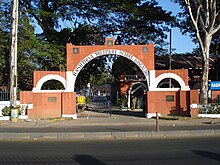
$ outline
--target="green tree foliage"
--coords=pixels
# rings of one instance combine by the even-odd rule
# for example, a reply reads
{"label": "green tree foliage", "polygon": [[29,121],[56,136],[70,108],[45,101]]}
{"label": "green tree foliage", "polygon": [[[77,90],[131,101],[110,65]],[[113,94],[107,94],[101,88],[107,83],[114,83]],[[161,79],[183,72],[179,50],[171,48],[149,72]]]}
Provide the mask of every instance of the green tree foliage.
{"label": "green tree foliage", "polygon": [[[209,86],[208,82],[209,78],[209,59],[211,53],[210,49],[213,44],[217,41],[218,43],[220,31],[220,14],[219,16],[220,8],[220,2],[217,0],[186,0],[182,1],[178,0],[174,0],[174,2],[179,3],[183,11],[180,15],[181,19],[180,24],[184,30],[183,32],[190,32],[194,37],[195,41],[197,41],[200,47],[201,54],[203,61],[203,69],[202,67],[203,73],[201,83],[202,83],[200,91],[200,97],[201,103],[207,104],[208,100],[208,90]],[[214,50],[215,51],[217,49],[213,49],[212,51]],[[216,44],[219,45],[219,43]],[[213,47],[216,48],[216,46]]]}
{"label": "green tree foliage", "polygon": [[[41,37],[36,37],[34,33],[34,28],[32,19],[27,15],[26,11],[20,9],[19,15],[18,36],[18,88],[21,90],[31,90],[33,85],[33,70],[54,70],[65,71],[65,44],[60,44],[60,45],[53,43],[49,43]],[[0,35],[1,33],[0,42],[0,72],[0,80],[1,84],[7,84],[8,86],[9,80],[9,50],[10,20],[10,3],[6,3],[4,0],[0,5],[0,9],[2,9],[0,13],[1,18],[0,27]],[[59,37],[63,38],[61,31]]]}
{"label": "green tree foliage", "polygon": [[[125,75],[137,75],[141,72],[137,65],[133,62],[123,57],[117,57],[119,56],[115,57],[114,62],[112,66],[112,74],[115,78],[119,80],[120,76]],[[122,65],[122,64],[126,64],[127,65]]]}
{"label": "green tree foliage", "polygon": [[65,65],[64,67],[65,59],[65,48],[63,45],[51,44],[41,39],[37,38],[36,37],[34,33],[34,28],[31,24],[30,20],[29,19],[25,14],[21,13],[20,15],[18,33],[18,84],[21,90],[28,90],[32,89],[32,85],[33,73],[34,70],[65,70]]}
{"label": "green tree foliage", "polygon": [[[100,1],[92,0],[80,0],[76,1],[68,0],[63,1],[41,0],[19,0],[23,10],[27,11],[29,15],[33,17],[37,21],[38,25],[42,28],[43,34],[48,41],[53,43],[57,41],[56,36],[58,29],[60,29],[60,21],[68,21],[72,22],[73,28],[76,28],[82,24],[83,25],[89,24],[90,25],[95,25],[99,29],[99,33],[101,32],[102,36],[119,35],[122,40],[122,43],[131,44],[144,44],[153,41],[157,44],[163,42],[166,37],[165,31],[169,31],[168,30],[169,25],[175,21],[175,18],[171,16],[171,12],[167,12],[160,7],[159,7],[157,2],[153,0],[144,1],[138,0],[98,0]],[[87,31],[87,33],[91,34],[91,31]]]}
{"label": "green tree foliage", "polygon": [[0,4],[0,84],[3,85],[8,85],[9,75],[9,65],[7,57],[8,57],[9,49],[9,33],[10,19],[7,17],[10,15],[9,11],[10,7],[11,6],[7,4],[9,3],[3,2],[1,3]]}
{"label": "green tree foliage", "polygon": [[1,35],[0,40],[0,84],[7,85],[8,76],[9,74],[8,69],[9,71],[8,61],[6,57],[8,56],[8,51],[9,47],[8,42],[9,44],[9,37],[8,33],[5,32],[0,29],[0,37]]}

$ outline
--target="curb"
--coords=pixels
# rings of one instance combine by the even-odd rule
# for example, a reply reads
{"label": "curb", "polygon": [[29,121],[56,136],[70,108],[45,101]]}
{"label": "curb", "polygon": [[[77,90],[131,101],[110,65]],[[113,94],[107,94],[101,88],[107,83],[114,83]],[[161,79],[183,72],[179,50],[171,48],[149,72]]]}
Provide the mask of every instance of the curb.
{"label": "curb", "polygon": [[220,136],[220,129],[217,129],[213,130],[197,130],[177,131],[170,131],[150,132],[145,131],[133,132],[84,132],[64,133],[0,133],[0,140],[7,141],[14,141],[19,140],[23,141],[42,140],[56,140],[60,141],[65,140],[87,140],[92,139],[96,140],[105,139],[138,139],[136,138],[143,139],[152,139],[161,138],[159,139],[168,138],[177,138],[198,137]]}

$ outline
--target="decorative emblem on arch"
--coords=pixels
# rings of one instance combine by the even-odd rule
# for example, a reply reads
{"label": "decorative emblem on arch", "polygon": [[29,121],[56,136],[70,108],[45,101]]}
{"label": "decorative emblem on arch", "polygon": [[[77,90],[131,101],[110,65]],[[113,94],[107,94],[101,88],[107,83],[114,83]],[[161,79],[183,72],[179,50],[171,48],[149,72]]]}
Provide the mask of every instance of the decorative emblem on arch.
{"label": "decorative emblem on arch", "polygon": [[65,89],[66,89],[66,81],[62,76],[55,74],[51,74],[47,75],[43,77],[37,82],[36,86],[35,91],[40,91],[43,84],[48,81],[51,80],[56,80],[60,82],[61,82]]}
{"label": "decorative emblem on arch", "polygon": [[108,55],[116,55],[121,56],[130,60],[136,64],[140,69],[143,73],[147,80],[147,85],[148,83],[148,70],[144,64],[136,57],[129,53],[128,52],[116,49],[103,49],[105,50],[98,51],[91,54],[87,56],[82,60],[81,61],[75,68],[73,72],[74,79],[74,83],[75,81],[77,76],[83,67],[92,60],[98,57]]}
{"label": "decorative emblem on arch", "polygon": [[164,73],[162,74],[157,77],[156,77],[154,85],[153,83],[151,87],[152,89],[156,89],[159,83],[163,80],[167,78],[171,78],[177,81],[179,84],[182,90],[186,90],[187,89],[188,91],[189,87],[187,86],[186,85],[182,78],[176,74],[172,73]]}

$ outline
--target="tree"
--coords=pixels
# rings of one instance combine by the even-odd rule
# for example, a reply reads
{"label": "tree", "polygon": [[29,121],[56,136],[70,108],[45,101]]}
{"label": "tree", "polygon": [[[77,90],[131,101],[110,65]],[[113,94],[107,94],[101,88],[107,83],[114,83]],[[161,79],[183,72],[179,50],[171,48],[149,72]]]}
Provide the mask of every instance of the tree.
{"label": "tree", "polygon": [[38,25],[42,28],[44,38],[51,43],[56,43],[57,37],[58,29],[62,29],[60,22],[65,21],[70,21],[73,27],[71,28],[77,29],[81,25],[88,25],[101,30],[99,30],[102,36],[119,35],[123,39],[123,43],[130,44],[145,44],[153,41],[157,44],[163,42],[167,35],[163,32],[168,30],[170,23],[175,21],[175,18],[171,16],[171,12],[167,12],[157,5],[159,4],[153,0],[144,1],[140,0],[101,0],[97,1],[91,0],[79,0],[75,1],[69,0],[62,1],[44,0],[20,0],[21,8],[25,11],[33,18],[37,21]]}
{"label": "tree", "polygon": [[5,85],[8,83],[9,68],[8,61],[6,57],[8,57],[9,52],[8,51],[9,47],[8,42],[9,44],[9,35],[8,33],[3,31],[0,28],[0,37],[1,35],[0,40],[0,84]]}
{"label": "tree", "polygon": [[[199,44],[202,55],[203,61],[203,68],[202,84],[200,92],[200,97],[201,103],[207,104],[208,100],[208,84],[209,68],[210,46],[214,35],[219,32],[220,26],[220,2],[215,0],[183,0],[185,1],[179,0],[175,0],[175,2],[179,3],[184,11],[180,16],[186,17],[184,18],[186,19],[182,21],[186,23],[183,27],[186,33],[187,32],[191,32],[195,36],[197,41]],[[186,25],[192,25],[190,26],[186,27],[188,26]]]}
{"label": "tree", "polygon": [[0,83],[1,85],[5,85],[9,83],[8,81],[9,79],[9,64],[7,59],[9,52],[9,31],[10,27],[9,26],[10,20],[8,16],[9,16],[9,12],[7,12],[9,8],[9,4],[8,6],[5,2],[1,2],[3,3],[0,3],[0,39]]}
{"label": "tree", "polygon": [[31,90],[33,86],[32,80],[33,78],[33,71],[36,70],[53,70],[64,71],[65,69],[65,46],[61,45],[54,44],[50,44],[42,39],[35,36],[34,32],[34,28],[30,19],[26,15],[26,14],[21,12],[20,15],[18,33],[18,87],[22,90]]}

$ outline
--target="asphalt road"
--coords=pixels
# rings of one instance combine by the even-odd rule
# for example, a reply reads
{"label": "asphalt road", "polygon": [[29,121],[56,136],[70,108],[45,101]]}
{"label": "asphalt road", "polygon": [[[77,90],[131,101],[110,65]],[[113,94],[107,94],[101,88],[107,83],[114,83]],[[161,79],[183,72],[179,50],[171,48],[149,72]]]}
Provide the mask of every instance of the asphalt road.
{"label": "asphalt road", "polygon": [[219,138],[193,138],[189,139],[184,139],[144,140],[132,140],[90,141],[77,141],[55,142],[42,142],[37,141],[27,142],[0,142],[0,164],[13,165],[17,164],[28,165],[32,164],[33,165],[65,165],[69,164],[74,165],[135,165],[162,164],[164,165],[168,164],[183,165],[195,164],[204,165],[208,164],[211,165],[220,164],[220,142]]}
{"label": "asphalt road", "polygon": [[[25,128],[19,127],[0,127],[0,133],[44,133],[63,132],[114,132],[118,131],[127,132],[132,131],[155,131],[156,127],[157,126],[139,125],[128,125],[130,126],[125,125],[121,125],[113,126],[115,125],[111,126],[83,126],[63,127],[23,127]],[[210,124],[208,125],[201,125],[181,126],[175,126],[171,125],[167,126],[160,126],[160,131],[167,131],[186,130],[207,130],[220,129],[220,125],[219,124],[217,125]]]}

